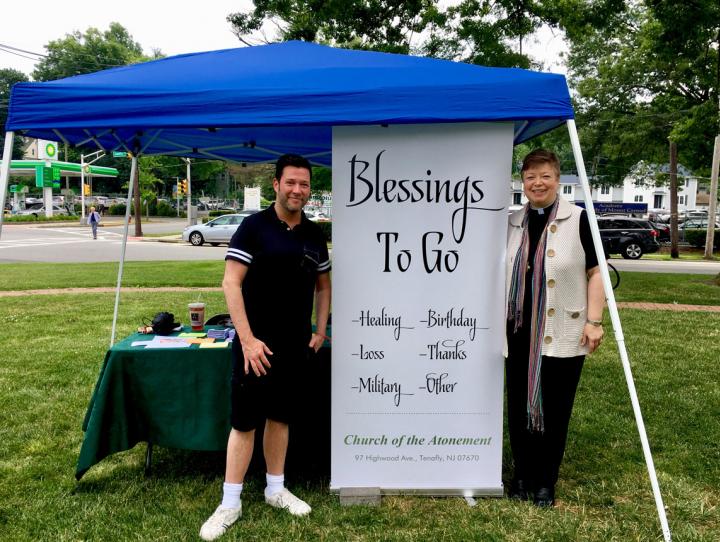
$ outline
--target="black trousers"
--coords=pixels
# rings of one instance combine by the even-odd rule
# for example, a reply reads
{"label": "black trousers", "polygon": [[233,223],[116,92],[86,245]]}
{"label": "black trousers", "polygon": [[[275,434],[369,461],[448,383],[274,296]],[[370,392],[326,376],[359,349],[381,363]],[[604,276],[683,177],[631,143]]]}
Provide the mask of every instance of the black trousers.
{"label": "black trousers", "polygon": [[513,477],[524,480],[536,487],[553,487],[557,481],[559,469],[564,455],[569,422],[585,356],[562,358],[543,356],[541,366],[541,390],[545,429],[542,433],[528,429],[527,403],[529,338],[525,342],[521,329],[517,335],[508,334],[509,348],[509,355],[506,361],[506,379],[508,423],[509,434],[515,470]]}

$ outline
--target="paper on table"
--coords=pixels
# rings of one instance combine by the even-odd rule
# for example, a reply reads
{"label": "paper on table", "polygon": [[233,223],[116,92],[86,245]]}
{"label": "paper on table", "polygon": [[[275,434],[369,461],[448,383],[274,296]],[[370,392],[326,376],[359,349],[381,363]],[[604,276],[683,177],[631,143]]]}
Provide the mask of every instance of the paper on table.
{"label": "paper on table", "polygon": [[140,346],[144,346],[148,345],[151,341],[152,340],[140,340],[138,341],[133,341],[131,344],[132,347]]}
{"label": "paper on table", "polygon": [[187,338],[201,338],[206,336],[206,332],[183,332],[178,335],[178,337]]}
{"label": "paper on table", "polygon": [[185,338],[186,341],[191,344],[198,344],[211,343],[215,342],[215,338]]}
{"label": "paper on table", "polygon": [[144,347],[147,349],[176,348],[185,348],[190,347],[190,343],[186,339],[178,337],[164,337],[157,336]]}
{"label": "paper on table", "polygon": [[223,348],[227,347],[230,343],[226,342],[204,342],[199,345],[199,348]]}

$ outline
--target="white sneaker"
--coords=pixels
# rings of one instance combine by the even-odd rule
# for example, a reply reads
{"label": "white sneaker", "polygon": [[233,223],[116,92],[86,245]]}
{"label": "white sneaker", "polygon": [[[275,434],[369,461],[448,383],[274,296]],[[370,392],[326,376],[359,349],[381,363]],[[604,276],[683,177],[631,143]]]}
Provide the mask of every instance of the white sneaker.
{"label": "white sneaker", "polygon": [[242,514],[242,505],[236,508],[223,508],[220,504],[206,522],[201,527],[199,535],[201,539],[208,541],[215,540],[224,534],[232,524],[240,518]]}
{"label": "white sneaker", "polygon": [[267,503],[276,508],[286,509],[291,514],[297,516],[303,516],[309,514],[311,511],[311,507],[305,502],[293,495],[287,488],[283,488],[281,491],[269,497],[264,498]]}

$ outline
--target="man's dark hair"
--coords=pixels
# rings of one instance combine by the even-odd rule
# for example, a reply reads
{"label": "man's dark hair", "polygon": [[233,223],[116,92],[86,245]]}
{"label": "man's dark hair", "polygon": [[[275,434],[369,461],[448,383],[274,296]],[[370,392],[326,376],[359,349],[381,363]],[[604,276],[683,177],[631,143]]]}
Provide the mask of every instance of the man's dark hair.
{"label": "man's dark hair", "polygon": [[296,154],[283,154],[278,160],[276,164],[275,179],[280,180],[285,167],[289,166],[307,169],[310,174],[310,180],[312,180],[312,168],[309,161],[305,158]]}
{"label": "man's dark hair", "polygon": [[545,164],[548,164],[554,168],[559,177],[560,174],[560,160],[554,152],[540,148],[532,151],[528,154],[524,158],[521,170],[521,174],[531,167],[538,166]]}

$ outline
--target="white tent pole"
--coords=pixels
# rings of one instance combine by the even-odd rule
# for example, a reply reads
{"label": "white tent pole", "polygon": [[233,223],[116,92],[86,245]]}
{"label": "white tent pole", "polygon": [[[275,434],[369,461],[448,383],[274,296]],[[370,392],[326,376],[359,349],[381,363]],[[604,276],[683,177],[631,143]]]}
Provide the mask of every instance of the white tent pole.
{"label": "white tent pole", "polygon": [[191,174],[191,158],[186,158],[186,169],[187,191],[187,203],[186,207],[187,217],[187,225],[192,226],[193,224],[191,216],[191,195],[192,191]]}
{"label": "white tent pole", "polygon": [[124,229],[120,260],[119,264],[114,309],[110,345],[110,349],[114,345],[116,333],[116,328],[119,304],[120,293],[126,249],[128,234],[129,222],[133,193],[133,186],[137,168],[137,156],[132,154],[130,177],[126,207]]}
{"label": "white tent pole", "polygon": [[613,291],[598,225],[596,219],[592,199],[592,195],[585,168],[576,127],[574,120],[568,120],[567,124],[576,165],[582,188],[593,240],[599,265],[609,311],[632,405],[658,513],[665,542],[671,542],[671,533],[669,527],[645,428],[635,387],[618,311]]}
{"label": "white tent pole", "polygon": [[4,209],[11,165],[13,144],[14,144],[14,132],[8,131],[5,135],[5,141],[2,159],[2,165],[0,168],[0,239],[2,232],[2,226],[4,218]]}
{"label": "white tent pole", "polygon": [[85,155],[81,153],[81,177],[80,175],[81,183],[81,217],[80,221],[81,225],[85,225],[86,222],[85,217],[85,160]]}

